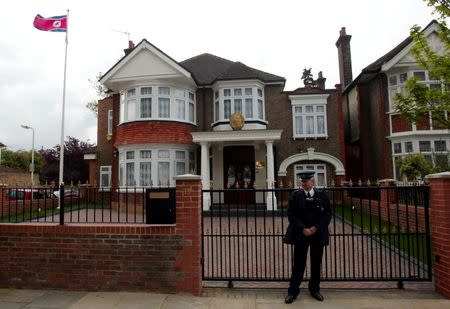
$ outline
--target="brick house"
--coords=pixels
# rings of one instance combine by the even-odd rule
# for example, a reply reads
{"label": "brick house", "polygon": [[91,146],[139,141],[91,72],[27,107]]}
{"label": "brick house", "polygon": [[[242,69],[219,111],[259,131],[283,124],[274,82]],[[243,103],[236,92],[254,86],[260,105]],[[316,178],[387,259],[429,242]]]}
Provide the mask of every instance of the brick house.
{"label": "brick house", "polygon": [[[91,177],[101,186],[174,186],[173,176],[193,172],[201,175],[203,189],[216,188],[271,188],[281,183],[296,185],[296,175],[303,170],[316,170],[316,183],[321,186],[329,185],[333,181],[341,181],[345,174],[344,159],[341,88],[327,89],[321,73],[313,84],[290,91],[284,91],[285,78],[249,67],[242,63],[228,60],[209,54],[202,54],[179,63],[144,39],[136,46],[131,42],[124,56],[100,80],[111,92],[110,96],[98,102],[98,137],[96,153],[85,155],[91,162]],[[225,195],[225,202],[240,203],[235,197]],[[204,196],[205,205],[210,205],[209,197]],[[273,202],[268,195],[266,203]]]}
{"label": "brick house", "polygon": [[[424,119],[416,125],[412,124],[406,119],[397,114],[393,110],[394,103],[393,98],[396,93],[404,90],[405,81],[413,76],[430,87],[441,87],[440,82],[431,80],[427,73],[417,62],[409,51],[414,43],[410,36],[390,51],[363,69],[353,81],[352,77],[350,43],[351,36],[347,34],[345,28],[342,28],[336,44],[339,56],[340,77],[343,88],[343,106],[345,117],[345,133],[347,177],[354,180],[363,179],[391,178],[402,179],[396,164],[396,158],[415,153],[422,153],[429,162],[434,165],[449,165],[450,131],[439,127],[429,118]],[[444,51],[438,36],[438,23],[434,20],[422,30],[433,49]]]}

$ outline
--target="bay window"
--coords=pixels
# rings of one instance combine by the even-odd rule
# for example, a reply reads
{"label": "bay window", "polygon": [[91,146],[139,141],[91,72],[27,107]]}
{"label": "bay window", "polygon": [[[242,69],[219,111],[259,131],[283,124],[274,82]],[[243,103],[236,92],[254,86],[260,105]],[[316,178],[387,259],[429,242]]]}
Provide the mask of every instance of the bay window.
{"label": "bay window", "polygon": [[155,86],[145,85],[125,90],[120,95],[120,123],[133,121],[167,119],[195,124],[195,96],[194,91],[168,86]]}
{"label": "bay window", "polygon": [[214,120],[216,123],[221,122],[228,122],[230,117],[235,113],[241,113],[244,117],[247,123],[254,121],[265,122],[265,110],[264,89],[262,84],[258,83],[248,83],[247,87],[245,81],[242,85],[231,85],[230,83],[218,84],[216,89],[214,91]]}
{"label": "bay window", "polygon": [[173,178],[175,176],[188,173],[187,166],[191,171],[195,169],[195,153],[189,146],[184,149],[141,146],[136,146],[126,146],[122,149],[119,149],[119,182],[121,186],[129,186],[150,187],[155,186],[166,187],[175,185]]}

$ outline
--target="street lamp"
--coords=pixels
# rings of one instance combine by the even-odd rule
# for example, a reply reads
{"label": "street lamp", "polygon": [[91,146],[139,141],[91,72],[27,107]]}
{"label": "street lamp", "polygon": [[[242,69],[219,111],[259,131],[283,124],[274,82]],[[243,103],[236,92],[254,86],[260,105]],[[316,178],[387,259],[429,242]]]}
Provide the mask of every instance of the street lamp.
{"label": "street lamp", "polygon": [[[34,185],[34,168],[35,170],[34,161],[34,148],[35,132],[34,128],[25,125],[21,125],[22,128],[27,129],[31,129],[32,131],[32,159],[30,167],[31,177],[31,189],[33,189]],[[31,194],[32,197],[33,193],[33,191]]]}

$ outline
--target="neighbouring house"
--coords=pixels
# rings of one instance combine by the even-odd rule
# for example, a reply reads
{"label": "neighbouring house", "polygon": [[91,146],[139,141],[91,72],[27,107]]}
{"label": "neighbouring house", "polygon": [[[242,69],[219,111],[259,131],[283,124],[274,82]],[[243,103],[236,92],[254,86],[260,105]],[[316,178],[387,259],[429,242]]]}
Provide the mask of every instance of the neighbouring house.
{"label": "neighbouring house", "polygon": [[[316,80],[292,91],[284,91],[285,78],[249,67],[242,63],[225,59],[206,53],[178,62],[144,39],[135,46],[131,41],[123,56],[100,80],[111,92],[110,96],[98,102],[98,139],[96,153],[85,155],[92,162],[91,177],[101,186],[174,186],[173,176],[189,173],[201,174],[203,189],[252,188],[273,188],[282,185],[296,185],[298,172],[314,169],[317,185],[323,186],[342,181],[345,175],[344,160],[344,134],[340,86],[330,89],[325,89],[325,79],[320,72]],[[239,196],[225,193],[225,203],[241,204]],[[204,205],[210,205],[209,197],[204,195]],[[266,204],[274,202],[268,194]]]}
{"label": "neighbouring house", "polygon": [[[392,178],[401,179],[399,168],[396,164],[396,158],[412,154],[421,153],[434,166],[443,164],[448,166],[449,160],[450,138],[450,131],[437,126],[430,118],[425,118],[416,125],[394,112],[394,95],[405,90],[404,86],[407,79],[414,76],[421,82],[431,87],[442,87],[439,82],[431,79],[409,51],[414,44],[411,37],[407,38],[387,53],[363,69],[361,73],[353,80],[352,76],[350,42],[351,36],[346,33],[346,29],[342,28],[336,44],[339,56],[340,77],[343,90],[343,105],[345,117],[345,134],[347,178],[355,180],[362,179]],[[443,46],[438,35],[438,22],[433,20],[423,29],[423,33],[432,48],[438,51],[443,51]]]}

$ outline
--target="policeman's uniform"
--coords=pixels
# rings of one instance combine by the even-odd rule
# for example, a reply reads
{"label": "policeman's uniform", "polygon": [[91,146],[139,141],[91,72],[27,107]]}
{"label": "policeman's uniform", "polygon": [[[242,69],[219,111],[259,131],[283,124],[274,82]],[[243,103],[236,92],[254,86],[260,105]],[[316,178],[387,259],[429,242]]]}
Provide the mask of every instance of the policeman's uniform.
{"label": "policeman's uniform", "polygon": [[[324,300],[319,292],[320,288],[320,276],[321,264],[324,246],[328,245],[329,241],[329,237],[328,226],[332,218],[330,203],[328,198],[324,192],[313,188],[308,192],[302,189],[293,192],[289,200],[288,208],[287,212],[289,221],[289,226],[284,241],[285,243],[294,245],[294,256],[292,272],[286,303],[288,303],[289,296],[291,296],[291,302],[296,298],[299,293],[299,287],[303,278],[307,257],[308,248],[310,248],[311,272],[311,279],[309,283],[309,289],[312,296],[319,300]],[[314,226],[317,230],[316,233],[310,236],[306,236],[302,233],[304,228],[310,228]],[[312,178],[314,173],[301,173],[300,176],[304,181]]]}

